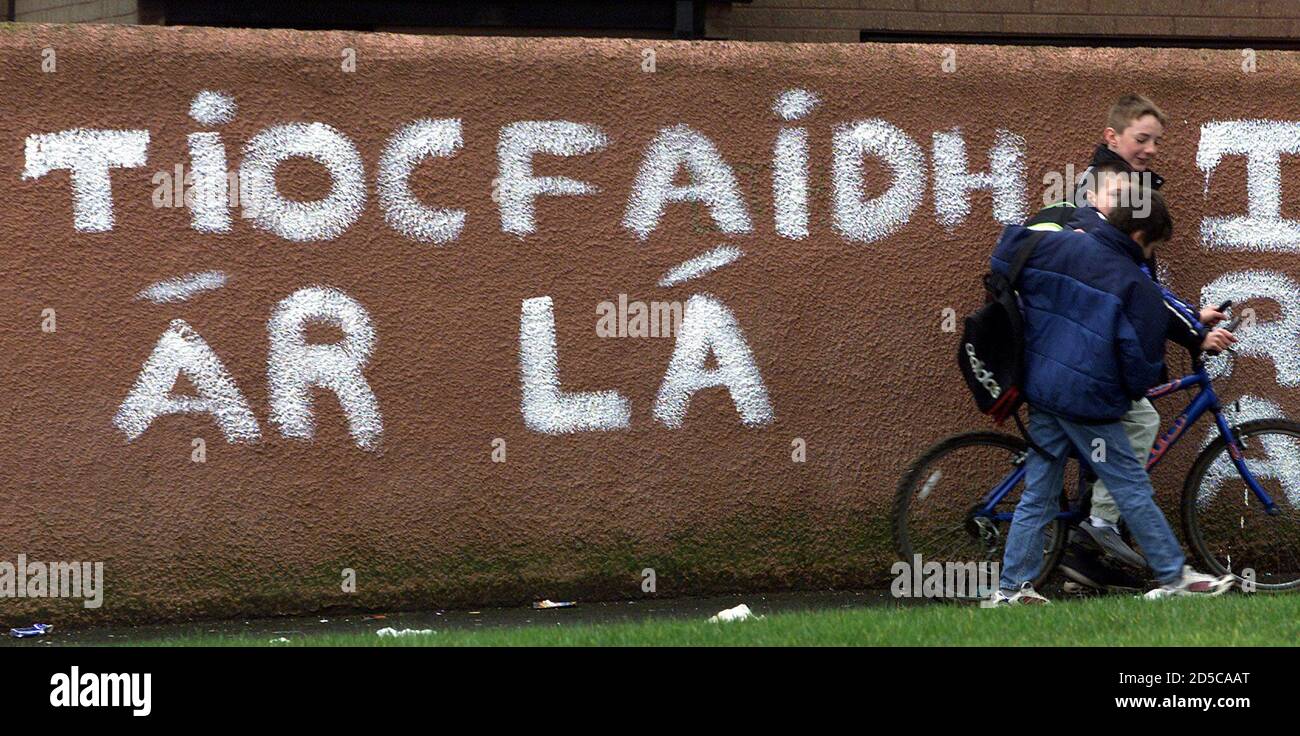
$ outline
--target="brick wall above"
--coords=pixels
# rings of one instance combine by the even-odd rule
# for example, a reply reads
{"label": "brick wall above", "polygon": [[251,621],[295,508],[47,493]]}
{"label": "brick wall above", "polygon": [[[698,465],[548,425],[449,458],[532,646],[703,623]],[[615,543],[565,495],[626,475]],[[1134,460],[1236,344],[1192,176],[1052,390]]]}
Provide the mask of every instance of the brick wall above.
{"label": "brick wall above", "polygon": [[1186,40],[1189,46],[1205,45],[1207,41],[1264,40],[1283,45],[1300,42],[1300,0],[799,0],[756,0],[746,3],[720,4],[708,13],[708,36],[759,41],[857,42],[867,35],[972,35],[980,40],[1019,39],[1023,37],[1149,39],[1165,44]]}

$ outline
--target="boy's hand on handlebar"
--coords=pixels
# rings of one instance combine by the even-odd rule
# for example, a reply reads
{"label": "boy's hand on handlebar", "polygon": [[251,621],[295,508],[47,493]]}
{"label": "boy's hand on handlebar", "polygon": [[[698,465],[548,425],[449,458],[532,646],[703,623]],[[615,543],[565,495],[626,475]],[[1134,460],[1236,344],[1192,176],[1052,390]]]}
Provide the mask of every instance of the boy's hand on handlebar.
{"label": "boy's hand on handlebar", "polygon": [[1213,307],[1203,307],[1199,313],[1199,321],[1208,327],[1210,327],[1226,319],[1227,315],[1218,309]]}
{"label": "boy's hand on handlebar", "polygon": [[1237,342],[1237,338],[1228,330],[1219,328],[1209,332],[1204,339],[1201,345],[1201,349],[1211,353],[1216,354],[1228,348],[1233,344]]}

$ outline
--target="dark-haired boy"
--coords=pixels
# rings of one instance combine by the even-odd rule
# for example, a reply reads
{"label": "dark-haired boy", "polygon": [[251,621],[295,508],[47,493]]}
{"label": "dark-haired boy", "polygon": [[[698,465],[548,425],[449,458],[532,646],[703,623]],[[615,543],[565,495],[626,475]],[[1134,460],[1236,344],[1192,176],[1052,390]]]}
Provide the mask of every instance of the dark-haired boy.
{"label": "dark-haired boy", "polygon": [[[1160,189],[1166,180],[1151,169],[1163,139],[1166,116],[1151,100],[1141,95],[1127,94],[1118,99],[1109,111],[1102,141],[1094,151],[1090,166],[1080,178],[1073,202],[1081,206],[1068,226],[1091,230],[1098,220],[1092,204],[1099,182],[1109,174],[1131,175],[1133,186],[1126,190],[1135,193]],[[1091,516],[1071,532],[1069,544],[1060,565],[1062,572],[1076,583],[1092,589],[1131,588],[1141,584],[1133,573],[1145,568],[1145,560],[1123,541],[1119,531],[1120,511],[1104,480],[1093,485]],[[1166,337],[1194,352],[1211,347],[1221,349],[1235,340],[1229,333],[1215,333],[1200,329],[1184,318],[1180,308],[1196,316],[1202,324],[1211,327],[1225,317],[1214,308],[1199,309],[1166,292],[1168,319]],[[1145,463],[1159,432],[1160,417],[1150,401],[1143,397],[1134,401],[1121,422],[1137,457]],[[1156,259],[1153,253],[1142,262],[1142,268],[1152,280],[1160,284]],[[1119,567],[1104,564],[1091,547],[1120,563]]]}
{"label": "dark-haired boy", "polygon": [[[1072,447],[1105,480],[1131,530],[1143,548],[1160,586],[1146,594],[1151,598],[1179,595],[1218,595],[1231,587],[1234,578],[1206,576],[1187,566],[1179,543],[1157,505],[1143,463],[1137,459],[1120,420],[1161,376],[1167,321],[1163,292],[1140,267],[1172,233],[1172,220],[1160,195],[1152,191],[1129,193],[1125,177],[1107,177],[1105,186],[1093,194],[1101,209],[1086,208],[1083,216],[1097,218],[1089,233],[1065,227],[1043,237],[1027,260],[1016,285],[1025,315],[1025,391],[1030,407],[1028,433],[1044,453],[1029,452],[1026,461],[1026,483],[1007,536],[999,588],[992,601],[1001,604],[1046,603],[1031,585],[1042,565],[1043,530],[1055,518],[1065,463]],[[992,258],[992,268],[1004,274],[1031,232],[1030,226],[1007,226]]]}

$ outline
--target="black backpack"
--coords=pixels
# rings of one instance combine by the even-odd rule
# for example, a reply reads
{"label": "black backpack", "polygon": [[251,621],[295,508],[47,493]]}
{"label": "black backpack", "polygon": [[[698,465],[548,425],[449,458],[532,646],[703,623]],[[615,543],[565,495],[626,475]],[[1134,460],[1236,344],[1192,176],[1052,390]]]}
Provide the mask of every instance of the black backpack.
{"label": "black backpack", "polygon": [[985,305],[966,317],[957,355],[959,367],[980,411],[990,416],[998,426],[1009,416],[1015,416],[1025,400],[1023,387],[1024,369],[1024,321],[1015,286],[1021,271],[1039,241],[1050,232],[1061,230],[1074,211],[1074,207],[1065,202],[1044,209],[1025,224],[1034,231],[1022,244],[1005,275],[991,270],[983,276],[983,281],[987,296]]}

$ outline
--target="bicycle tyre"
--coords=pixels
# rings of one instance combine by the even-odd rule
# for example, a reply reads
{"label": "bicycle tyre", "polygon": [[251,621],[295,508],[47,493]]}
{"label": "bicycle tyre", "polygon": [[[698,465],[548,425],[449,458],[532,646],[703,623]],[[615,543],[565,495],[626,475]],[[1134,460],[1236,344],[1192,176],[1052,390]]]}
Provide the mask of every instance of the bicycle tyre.
{"label": "bicycle tyre", "polygon": [[[957,450],[981,445],[998,448],[1014,454],[1027,452],[1027,445],[1023,439],[1015,436],[993,432],[977,431],[954,435],[942,440],[931,447],[911,464],[900,479],[896,491],[891,523],[895,546],[901,560],[911,561],[915,552],[908,523],[908,512],[921,485],[920,479],[926,476],[927,469],[936,465],[941,458]],[[1045,549],[1045,564],[1032,582],[1036,589],[1041,589],[1054,571],[1064,551],[1068,525],[1056,522]],[[979,501],[978,497],[966,499],[971,505]],[[980,489],[982,493],[991,489]]]}
{"label": "bicycle tyre", "polygon": [[[1235,574],[1240,582],[1244,580],[1219,559],[1219,551],[1208,541],[1198,504],[1199,492],[1212,464],[1224,453],[1226,442],[1220,434],[1196,458],[1185,480],[1181,500],[1181,520],[1185,538],[1203,566],[1216,575]],[[1300,423],[1280,418],[1247,421],[1234,428],[1239,438],[1248,439],[1271,433],[1290,436],[1300,443]],[[1278,517],[1267,516],[1252,494],[1246,500],[1257,505],[1260,515],[1256,521],[1265,524],[1276,518],[1280,524],[1292,519],[1296,524],[1296,536],[1300,540],[1300,510],[1285,498],[1275,499],[1282,510]],[[1279,592],[1300,588],[1300,563],[1296,570],[1285,571],[1284,576],[1295,578],[1272,582],[1253,581],[1253,586],[1261,591]],[[1233,467],[1233,476],[1245,485]],[[1245,528],[1244,515],[1240,527]]]}

